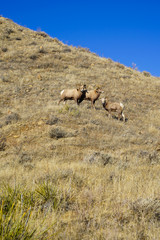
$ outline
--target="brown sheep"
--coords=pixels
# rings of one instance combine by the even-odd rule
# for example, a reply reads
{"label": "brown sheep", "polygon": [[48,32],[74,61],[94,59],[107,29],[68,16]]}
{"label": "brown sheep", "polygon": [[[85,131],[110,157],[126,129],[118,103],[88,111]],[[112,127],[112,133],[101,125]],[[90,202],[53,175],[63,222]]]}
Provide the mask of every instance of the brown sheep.
{"label": "brown sheep", "polygon": [[[76,89],[65,89],[61,91],[61,94],[60,99],[58,103],[59,105],[61,101],[64,101],[65,104],[67,100],[74,100],[77,104],[78,105],[84,100],[86,92],[87,92],[86,87],[86,85],[83,85],[78,88]],[[81,101],[78,100],[81,99]]]}
{"label": "brown sheep", "polygon": [[111,116],[111,112],[117,112],[118,114],[118,119],[119,121],[122,116],[124,123],[125,121],[125,116],[123,112],[124,108],[124,105],[121,103],[113,102],[109,102],[107,98],[103,98],[101,99],[102,103],[102,104],[105,110],[108,112],[110,118]]}
{"label": "brown sheep", "polygon": [[86,92],[86,95],[84,99],[87,100],[91,101],[91,107],[95,109],[95,101],[98,100],[99,97],[102,92],[103,94],[103,92],[98,86],[95,90],[91,90]]}

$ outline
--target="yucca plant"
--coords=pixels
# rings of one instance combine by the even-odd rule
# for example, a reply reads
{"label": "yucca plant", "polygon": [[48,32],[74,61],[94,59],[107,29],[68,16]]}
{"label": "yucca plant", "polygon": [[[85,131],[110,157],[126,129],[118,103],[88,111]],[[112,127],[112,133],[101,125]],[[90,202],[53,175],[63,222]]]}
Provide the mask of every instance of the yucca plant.
{"label": "yucca plant", "polygon": [[56,188],[49,182],[48,181],[44,181],[44,182],[38,184],[36,190],[37,200],[39,200],[39,203],[42,205],[48,202],[49,203],[50,201],[50,204],[49,204],[51,208],[56,209],[57,209],[60,203],[60,200],[58,196],[58,192]]}
{"label": "yucca plant", "polygon": [[[39,193],[37,191],[28,191],[21,186],[13,187],[10,185],[4,184],[0,190],[0,239],[7,240],[18,239],[16,240],[26,239],[24,240],[31,239],[42,239],[46,235],[48,231],[48,227],[44,226],[40,231],[30,224],[30,218],[32,211],[35,213],[35,208],[39,203],[40,198],[42,204],[48,199],[54,198],[54,192],[49,189],[51,188],[44,187],[40,187],[42,185],[39,185]],[[56,205],[56,200],[52,202]],[[38,199],[38,195],[41,196]]]}
{"label": "yucca plant", "polygon": [[14,188],[7,184],[4,184],[1,190],[0,197],[0,202],[2,203],[3,200],[3,211],[4,213],[8,213],[9,210],[13,204],[14,203],[19,204],[21,208],[21,212],[26,211],[28,208],[33,207],[34,207],[35,203],[35,193],[27,190],[19,186],[14,187]]}
{"label": "yucca plant", "polygon": [[3,211],[4,207],[4,203],[3,200],[0,209],[0,235],[1,239],[6,240],[10,240],[15,239],[19,240],[28,239],[33,239],[33,237],[37,229],[29,230],[28,223],[30,218],[31,212],[31,208],[30,208],[25,212],[22,214],[20,209],[19,208],[18,204],[14,203],[8,209],[7,214],[6,211],[7,210]]}

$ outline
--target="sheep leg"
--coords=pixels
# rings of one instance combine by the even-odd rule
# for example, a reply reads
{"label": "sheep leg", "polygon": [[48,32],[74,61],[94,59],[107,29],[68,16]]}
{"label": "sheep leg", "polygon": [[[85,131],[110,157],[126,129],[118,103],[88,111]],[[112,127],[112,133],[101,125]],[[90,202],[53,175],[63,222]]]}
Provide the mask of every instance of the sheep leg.
{"label": "sheep leg", "polygon": [[121,112],[118,112],[118,120],[120,121],[121,116]]}
{"label": "sheep leg", "polygon": [[108,115],[110,119],[112,115],[111,114],[111,110],[109,110]]}
{"label": "sheep leg", "polygon": [[91,100],[91,108],[95,109],[95,104],[94,106],[95,102]]}
{"label": "sheep leg", "polygon": [[58,103],[59,106],[60,102],[64,100],[65,99],[60,99]]}
{"label": "sheep leg", "polygon": [[125,116],[123,112],[122,113],[123,120],[125,123]]}
{"label": "sheep leg", "polygon": [[78,100],[79,105],[84,99],[83,94],[82,97],[79,99]]}
{"label": "sheep leg", "polygon": [[75,99],[75,102],[77,103],[78,107],[80,103],[78,99]]}
{"label": "sheep leg", "polygon": [[93,101],[93,107],[95,111],[95,101]]}

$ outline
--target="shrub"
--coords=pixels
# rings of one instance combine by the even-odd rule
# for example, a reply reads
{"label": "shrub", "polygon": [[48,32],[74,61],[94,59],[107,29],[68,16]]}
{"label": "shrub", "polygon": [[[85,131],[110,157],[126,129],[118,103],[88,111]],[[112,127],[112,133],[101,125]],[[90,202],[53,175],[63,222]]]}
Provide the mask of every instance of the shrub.
{"label": "shrub", "polygon": [[37,42],[33,41],[28,45],[37,45]]}
{"label": "shrub", "polygon": [[116,62],[116,66],[121,69],[125,69],[125,66],[123,64],[117,63]]}
{"label": "shrub", "polygon": [[4,31],[8,34],[14,33],[14,30],[10,28],[8,28]]}
{"label": "shrub", "polygon": [[38,58],[38,55],[34,54],[30,56],[30,59],[35,60]]}
{"label": "shrub", "polygon": [[142,72],[144,76],[149,77],[152,75],[148,72],[144,71]]}
{"label": "shrub", "polygon": [[43,54],[47,53],[47,52],[42,45],[41,47],[40,45],[39,52],[39,53],[43,53]]}
{"label": "shrub", "polygon": [[23,29],[21,28],[19,28],[18,31],[23,32]]}
{"label": "shrub", "polygon": [[50,138],[59,139],[59,138],[63,138],[67,136],[67,133],[63,131],[63,130],[59,128],[54,128],[56,129],[51,129],[49,134],[50,136]]}
{"label": "shrub", "polygon": [[39,35],[45,38],[49,35],[45,33],[46,32],[40,31],[36,33],[38,34],[36,35]]}
{"label": "shrub", "polygon": [[1,76],[0,79],[3,80],[1,81],[5,83],[6,81],[6,83],[10,81],[10,77],[5,75],[6,76]]}
{"label": "shrub", "polygon": [[62,50],[63,53],[67,53],[71,52],[71,49],[68,47],[64,47]]}
{"label": "shrub", "polygon": [[6,138],[2,137],[0,137],[0,151],[5,151],[6,147]]}
{"label": "shrub", "polygon": [[28,154],[24,152],[24,153],[21,154],[19,158],[19,163],[21,164],[25,164],[32,161],[32,157]]}
{"label": "shrub", "polygon": [[17,121],[21,119],[20,118],[19,114],[15,113],[14,114],[13,112],[9,114],[6,118],[5,123],[6,125],[17,122]]}
{"label": "shrub", "polygon": [[3,47],[2,50],[3,52],[7,52],[9,50],[5,47]]}
{"label": "shrub", "polygon": [[51,115],[47,121],[46,120],[46,124],[51,125],[57,124],[56,123],[60,120],[58,118],[52,115]]}
{"label": "shrub", "polygon": [[103,166],[104,166],[110,163],[112,164],[114,161],[113,157],[107,154],[102,153],[98,152],[93,152],[93,153],[88,155],[84,157],[83,161],[87,163],[100,165]]}
{"label": "shrub", "polygon": [[137,215],[139,219],[145,218],[149,221],[153,220],[160,221],[160,200],[158,199],[145,199],[141,198],[143,199],[139,199],[132,203],[132,207],[131,208],[133,212],[133,214]]}

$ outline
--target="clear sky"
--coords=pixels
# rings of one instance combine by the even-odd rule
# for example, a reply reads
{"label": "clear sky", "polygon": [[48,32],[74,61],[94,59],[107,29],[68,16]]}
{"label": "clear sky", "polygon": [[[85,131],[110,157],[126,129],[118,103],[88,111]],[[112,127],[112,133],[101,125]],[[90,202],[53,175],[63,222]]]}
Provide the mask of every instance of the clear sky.
{"label": "clear sky", "polygon": [[64,43],[69,45],[85,47],[102,57],[110,58],[127,66],[132,67],[133,62],[135,64],[139,71],[149,71],[152,75],[160,77],[160,0],[147,0],[143,1],[139,0],[123,0],[96,0],[98,1],[90,0],[67,0],[42,0],[37,1],[25,0],[2,0],[0,4],[0,15],[11,19],[15,22],[21,25],[29,28],[33,30],[38,30],[40,29],[48,34],[52,37],[56,37]]}

